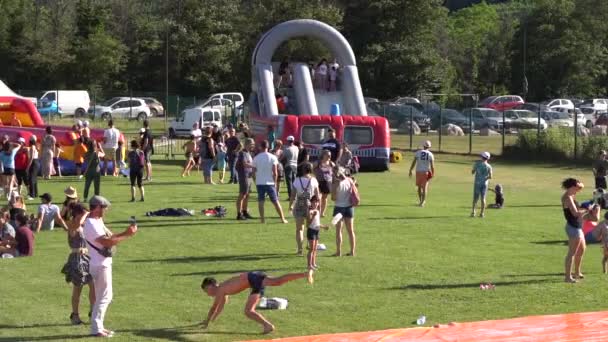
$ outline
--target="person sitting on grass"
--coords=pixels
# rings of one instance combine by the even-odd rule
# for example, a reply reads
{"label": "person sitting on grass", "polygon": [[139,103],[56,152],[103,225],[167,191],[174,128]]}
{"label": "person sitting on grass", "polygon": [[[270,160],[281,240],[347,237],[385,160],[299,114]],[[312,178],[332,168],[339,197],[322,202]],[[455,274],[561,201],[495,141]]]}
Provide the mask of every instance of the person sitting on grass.
{"label": "person sitting on grass", "polygon": [[181,176],[184,177],[187,175],[190,176],[190,172],[195,163],[194,158],[194,154],[197,153],[197,147],[196,138],[194,135],[190,135],[190,140],[183,145],[182,148],[185,152],[186,162]]}
{"label": "person sitting on grass", "polygon": [[142,181],[143,179],[143,171],[145,167],[145,153],[139,149],[139,143],[135,140],[131,140],[131,150],[128,155],[130,175],[131,195],[131,202],[135,202],[135,184],[136,182],[140,192],[140,201],[143,202],[144,200],[144,189]]}
{"label": "person sitting on grass", "polygon": [[310,205],[308,213],[306,219],[307,230],[308,248],[308,253],[307,257],[308,263],[308,269],[312,269],[314,270],[318,269],[318,265],[316,264],[317,248],[318,241],[320,228],[327,230],[330,226],[321,224],[320,217],[320,204],[319,197],[315,195],[310,200]]}
{"label": "person sitting on grass", "polygon": [[237,294],[251,288],[250,294],[246,302],[244,311],[247,318],[254,320],[262,325],[264,334],[270,333],[276,329],[267,319],[256,311],[256,307],[260,299],[264,294],[265,286],[280,286],[288,282],[299,279],[307,278],[309,283],[313,284],[313,270],[308,270],[307,272],[287,274],[279,277],[271,277],[260,271],[254,272],[242,273],[227,280],[219,284],[216,279],[212,277],[208,277],[204,279],[201,285],[201,289],[209,296],[214,298],[214,302],[209,311],[207,317],[202,323],[202,328],[206,329],[210,323],[216,320],[223,310],[224,306],[227,301],[229,296]]}
{"label": "person sitting on grass", "polygon": [[15,238],[16,246],[11,246],[7,254],[11,254],[16,257],[32,256],[34,251],[34,238],[33,233],[28,224],[28,218],[25,214],[21,213],[16,216],[16,223],[18,227],[15,234]]}
{"label": "person sitting on grass", "polygon": [[497,184],[494,189],[487,189],[495,193],[495,203],[490,205],[489,207],[495,209],[501,209],[504,205],[504,190],[501,184]]}
{"label": "person sitting on grass", "polygon": [[56,205],[51,203],[52,201],[52,197],[48,192],[40,196],[42,203],[39,207],[38,212],[36,223],[36,227],[35,232],[39,233],[41,229],[48,230],[53,230],[56,222],[60,223],[66,232],[68,228],[66,223],[60,214],[60,208]]}
{"label": "person sitting on grass", "polygon": [[479,216],[481,218],[483,218],[485,214],[486,202],[486,196],[488,188],[488,183],[492,176],[492,168],[488,161],[491,157],[489,152],[484,152],[480,154],[481,159],[475,162],[472,169],[472,173],[474,176],[474,194],[472,206],[471,217],[475,217],[475,212],[477,201],[481,199],[481,208]]}
{"label": "person sitting on grass", "polygon": [[5,253],[11,254],[11,246],[16,246],[16,232],[13,226],[9,222],[9,212],[5,209],[1,209],[0,212],[0,256]]}

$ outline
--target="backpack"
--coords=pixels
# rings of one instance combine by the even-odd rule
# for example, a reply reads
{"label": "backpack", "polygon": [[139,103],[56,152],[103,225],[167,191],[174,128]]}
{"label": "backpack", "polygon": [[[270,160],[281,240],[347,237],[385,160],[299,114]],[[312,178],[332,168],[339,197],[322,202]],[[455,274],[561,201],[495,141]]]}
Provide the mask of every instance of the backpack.
{"label": "backpack", "polygon": [[134,153],[130,153],[130,164],[135,167],[142,168],[144,167],[145,163],[144,157],[144,153],[143,152],[139,150],[135,150]]}
{"label": "backpack", "polygon": [[302,192],[297,192],[293,212],[300,214],[297,216],[305,216],[310,206],[310,199],[311,197],[309,189],[312,181],[312,179],[309,179],[308,184],[305,188],[302,182],[302,178],[298,178],[298,179],[303,190]]}

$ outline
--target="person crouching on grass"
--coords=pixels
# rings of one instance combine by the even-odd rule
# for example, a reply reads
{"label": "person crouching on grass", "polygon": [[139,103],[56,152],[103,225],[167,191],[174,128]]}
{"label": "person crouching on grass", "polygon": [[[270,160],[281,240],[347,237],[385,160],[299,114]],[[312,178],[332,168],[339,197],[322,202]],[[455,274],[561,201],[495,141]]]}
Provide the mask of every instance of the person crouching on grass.
{"label": "person crouching on grass", "polygon": [[227,280],[219,284],[215,278],[211,277],[205,278],[201,284],[201,289],[209,296],[214,298],[214,302],[209,311],[207,317],[201,324],[203,329],[206,329],[210,323],[216,320],[223,310],[225,304],[228,300],[228,296],[237,294],[251,288],[250,294],[246,302],[244,312],[246,317],[259,323],[263,326],[263,333],[268,334],[275,330],[275,327],[263,316],[256,311],[256,307],[260,299],[264,294],[265,286],[280,286],[288,282],[299,279],[306,278],[311,285],[313,282],[313,269],[306,272],[286,274],[278,277],[271,277],[260,271],[242,273]]}
{"label": "person crouching on grass", "polygon": [[310,200],[310,205],[308,213],[306,219],[307,228],[308,250],[307,261],[308,259],[308,269],[316,270],[318,267],[316,263],[317,249],[320,228],[327,230],[330,226],[321,224],[320,219],[320,203],[319,199],[315,194]]}
{"label": "person crouching on grass", "polygon": [[608,211],[604,215],[604,220],[595,227],[592,232],[593,237],[598,241],[602,243],[603,251],[603,256],[602,263],[603,273],[606,274],[608,273]]}

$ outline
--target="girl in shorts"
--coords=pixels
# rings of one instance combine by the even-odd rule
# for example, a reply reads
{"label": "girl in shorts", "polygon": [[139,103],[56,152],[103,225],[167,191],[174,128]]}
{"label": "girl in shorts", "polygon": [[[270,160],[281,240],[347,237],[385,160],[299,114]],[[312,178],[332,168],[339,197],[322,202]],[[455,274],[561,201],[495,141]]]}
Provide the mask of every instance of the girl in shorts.
{"label": "girl in shorts", "polygon": [[321,228],[327,230],[329,227],[326,225],[321,224],[320,217],[319,203],[319,199],[315,194],[310,200],[310,205],[306,219],[307,232],[308,248],[307,260],[308,262],[308,270],[315,270],[319,268],[316,263],[317,247],[319,236],[319,232]]}
{"label": "girl in shorts", "polygon": [[327,206],[328,198],[331,193],[331,186],[333,179],[333,171],[335,164],[331,160],[331,152],[328,150],[322,150],[321,154],[320,159],[315,168],[315,175],[319,183],[319,189],[321,194],[320,205],[321,217],[325,217],[325,214]]}
{"label": "girl in shorts", "polygon": [[139,144],[137,140],[131,141],[131,150],[128,155],[130,175],[129,173],[131,189],[131,202],[135,202],[135,187],[136,183],[140,191],[140,201],[143,202],[144,200],[144,188],[142,182],[143,176],[143,172],[145,165],[145,159],[144,152],[140,148]]}
{"label": "girl in shorts", "polygon": [[226,164],[227,148],[224,142],[224,138],[222,137],[218,143],[216,145],[216,158],[217,162],[216,163],[217,169],[219,173],[219,183],[222,184],[224,183]]}

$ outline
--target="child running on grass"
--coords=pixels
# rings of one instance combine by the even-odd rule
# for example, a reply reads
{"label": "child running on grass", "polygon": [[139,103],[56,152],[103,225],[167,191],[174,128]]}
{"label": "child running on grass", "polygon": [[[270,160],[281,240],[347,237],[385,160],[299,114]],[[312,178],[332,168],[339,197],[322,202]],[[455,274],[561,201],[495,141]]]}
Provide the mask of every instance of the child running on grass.
{"label": "child running on grass", "polygon": [[185,178],[185,175],[190,175],[190,171],[195,164],[194,156],[197,151],[197,145],[195,141],[195,139],[196,139],[194,135],[190,135],[190,140],[184,144],[182,148],[185,150],[186,163],[185,165],[181,176]]}
{"label": "child running on grass", "polygon": [[131,202],[135,202],[135,186],[136,182],[140,192],[140,201],[143,202],[144,200],[144,188],[142,183],[143,175],[143,171],[145,164],[145,159],[144,152],[140,148],[139,144],[137,140],[133,140],[131,143],[131,150],[128,155],[130,175],[131,195]]}
{"label": "child running on grass", "polygon": [[315,195],[310,199],[310,205],[307,217],[306,218],[307,231],[308,247],[308,253],[307,257],[308,263],[308,269],[316,270],[319,267],[316,263],[317,247],[319,236],[320,227],[327,230],[330,226],[321,224],[320,219],[321,216],[319,208],[320,204],[319,198]]}

